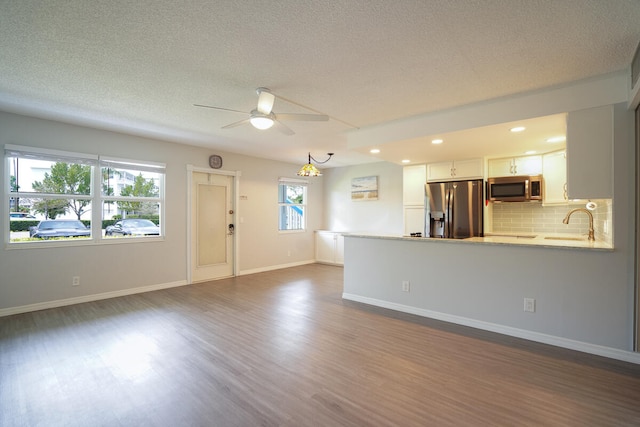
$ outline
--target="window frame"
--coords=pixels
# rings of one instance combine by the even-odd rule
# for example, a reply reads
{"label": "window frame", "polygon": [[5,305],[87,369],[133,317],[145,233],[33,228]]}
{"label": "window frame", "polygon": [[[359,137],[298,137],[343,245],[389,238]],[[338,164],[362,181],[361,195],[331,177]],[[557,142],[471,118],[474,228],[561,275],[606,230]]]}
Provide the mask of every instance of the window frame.
{"label": "window frame", "polygon": [[[5,214],[0,215],[4,223],[5,236],[4,243],[5,249],[19,249],[49,247],[59,247],[106,244],[137,243],[147,241],[155,241],[164,240],[165,232],[165,210],[166,164],[157,162],[133,160],[120,158],[26,146],[5,144],[3,152],[5,164],[4,183],[4,200],[2,204]],[[91,237],[84,239],[69,239],[15,242],[11,242],[10,219],[10,199],[15,197],[22,198],[75,199],[90,199],[91,213]],[[10,191],[11,168],[8,160],[15,157],[29,159],[90,165],[92,168],[90,190],[90,194],[55,194],[19,191],[15,192]],[[131,202],[150,202],[157,203],[160,226],[160,236],[136,236],[129,238],[113,238],[104,236],[102,227],[103,219],[103,204],[108,201],[115,202],[125,200]],[[150,171],[159,174],[158,183],[158,197],[107,196],[102,194],[102,169],[105,165],[118,166],[122,169],[141,172]]]}
{"label": "window frame", "polygon": [[[307,218],[308,212],[307,208],[308,190],[308,181],[299,179],[282,177],[278,181],[278,197],[277,201],[278,211],[278,232],[283,234],[292,233],[301,233],[307,231]],[[302,227],[294,229],[282,229],[280,224],[283,224],[283,219],[281,215],[283,207],[292,207],[297,206],[302,208]],[[287,186],[299,186],[304,188],[303,197],[303,203],[291,203],[281,202],[281,195],[282,191],[286,191]],[[285,186],[284,190],[281,186]]]}

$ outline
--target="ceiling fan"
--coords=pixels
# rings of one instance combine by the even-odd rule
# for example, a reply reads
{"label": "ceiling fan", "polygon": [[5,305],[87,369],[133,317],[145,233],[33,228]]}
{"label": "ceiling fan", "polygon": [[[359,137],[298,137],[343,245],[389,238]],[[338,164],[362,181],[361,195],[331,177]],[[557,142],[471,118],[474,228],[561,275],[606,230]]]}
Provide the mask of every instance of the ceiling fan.
{"label": "ceiling fan", "polygon": [[[315,114],[277,113],[273,112],[273,107],[276,96],[268,88],[260,87],[255,90],[258,95],[258,100],[257,107],[250,112],[246,112],[227,108],[196,104],[194,106],[235,112],[249,115],[249,117],[239,121],[223,126],[222,129],[232,128],[246,123],[250,123],[256,128],[261,130],[268,129],[275,125],[276,128],[286,135],[294,135],[294,131],[282,123],[282,121],[329,121],[329,115],[319,113]],[[315,110],[280,96],[278,98],[290,103],[315,112]]]}

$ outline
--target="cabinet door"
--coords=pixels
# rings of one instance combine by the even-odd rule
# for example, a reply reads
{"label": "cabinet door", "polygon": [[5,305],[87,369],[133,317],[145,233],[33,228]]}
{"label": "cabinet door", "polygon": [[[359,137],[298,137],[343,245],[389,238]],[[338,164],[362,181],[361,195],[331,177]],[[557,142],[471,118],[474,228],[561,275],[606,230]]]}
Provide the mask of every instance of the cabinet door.
{"label": "cabinet door", "polygon": [[566,152],[564,150],[545,154],[543,157],[543,181],[544,185],[543,200],[545,204],[563,204],[568,202],[566,179]]}
{"label": "cabinet door", "polygon": [[488,161],[489,173],[489,177],[498,177],[514,175],[537,175],[542,173],[542,156],[537,155],[535,156],[525,156],[513,158],[508,158],[492,159]]}
{"label": "cabinet door", "polygon": [[404,235],[408,236],[412,233],[420,232],[424,237],[425,229],[425,207],[404,207]]}
{"label": "cabinet door", "polygon": [[455,179],[470,179],[483,178],[483,159],[469,159],[471,160],[453,161],[453,175]]}
{"label": "cabinet door", "polygon": [[573,199],[607,199],[612,197],[613,179],[613,105],[600,107],[571,112],[567,116],[567,180],[568,198]]}
{"label": "cabinet door", "polygon": [[514,170],[513,168],[514,175],[538,175],[542,173],[542,156],[537,155],[535,156],[530,156],[518,157],[514,159]]}
{"label": "cabinet door", "polygon": [[513,168],[514,166],[512,158],[502,158],[498,159],[490,159],[488,162],[488,177],[501,177],[513,175]]}
{"label": "cabinet door", "polygon": [[421,165],[407,166],[403,168],[403,205],[408,205],[423,206],[424,204],[426,176],[426,165]]}
{"label": "cabinet door", "polygon": [[335,233],[329,232],[318,231],[316,234],[316,261],[326,263],[335,263]]}
{"label": "cabinet door", "polygon": [[446,162],[432,163],[427,165],[427,181],[436,181],[451,180],[453,179],[452,174],[453,163],[449,161],[450,162]]}

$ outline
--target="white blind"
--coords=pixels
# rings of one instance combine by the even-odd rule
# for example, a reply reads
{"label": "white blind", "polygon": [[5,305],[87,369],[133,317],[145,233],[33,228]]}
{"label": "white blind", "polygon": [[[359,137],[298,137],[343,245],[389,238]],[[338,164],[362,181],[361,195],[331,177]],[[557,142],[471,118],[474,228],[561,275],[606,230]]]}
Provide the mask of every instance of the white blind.
{"label": "white blind", "polygon": [[26,158],[35,160],[39,160],[90,165],[94,166],[98,164],[98,156],[94,155],[70,152],[55,150],[31,147],[6,144],[5,147],[5,156],[12,157]]}
{"label": "white blind", "polygon": [[308,184],[308,180],[292,178],[284,177],[280,177],[279,180],[279,184],[294,185],[303,186],[307,186]]}
{"label": "white blind", "polygon": [[115,169],[120,169],[142,171],[156,173],[165,173],[166,165],[162,163],[157,163],[137,161],[113,158],[101,157],[99,162],[101,167],[107,167]]}

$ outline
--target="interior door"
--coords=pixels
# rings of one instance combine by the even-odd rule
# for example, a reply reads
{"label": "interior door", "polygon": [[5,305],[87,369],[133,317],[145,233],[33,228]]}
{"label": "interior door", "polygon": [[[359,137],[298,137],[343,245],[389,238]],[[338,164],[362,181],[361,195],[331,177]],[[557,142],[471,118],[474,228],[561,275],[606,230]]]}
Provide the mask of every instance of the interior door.
{"label": "interior door", "polygon": [[234,232],[233,177],[221,174],[192,171],[191,198],[191,282],[197,282],[213,280],[234,275]]}

